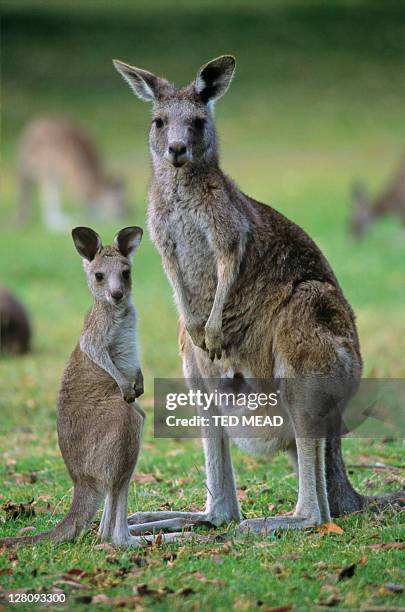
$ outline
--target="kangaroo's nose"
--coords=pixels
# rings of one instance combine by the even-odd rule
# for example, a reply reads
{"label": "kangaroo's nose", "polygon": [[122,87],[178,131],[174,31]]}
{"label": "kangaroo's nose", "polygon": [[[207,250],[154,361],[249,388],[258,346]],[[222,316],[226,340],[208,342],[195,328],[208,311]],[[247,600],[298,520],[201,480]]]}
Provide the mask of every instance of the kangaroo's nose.
{"label": "kangaroo's nose", "polygon": [[187,152],[187,148],[185,144],[182,142],[174,142],[169,145],[168,150],[169,148],[169,153],[176,157],[179,156],[183,155]]}
{"label": "kangaroo's nose", "polygon": [[123,292],[120,290],[118,290],[111,293],[111,296],[114,300],[119,301],[121,300],[123,296]]}

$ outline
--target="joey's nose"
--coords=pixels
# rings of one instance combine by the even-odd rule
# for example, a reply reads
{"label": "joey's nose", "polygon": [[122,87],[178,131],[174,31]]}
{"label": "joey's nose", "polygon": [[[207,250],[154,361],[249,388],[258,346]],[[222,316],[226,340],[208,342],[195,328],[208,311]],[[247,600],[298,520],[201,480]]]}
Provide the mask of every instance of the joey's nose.
{"label": "joey's nose", "polygon": [[111,293],[111,297],[117,302],[121,300],[123,296],[123,292],[120,290],[118,290]]}
{"label": "joey's nose", "polygon": [[174,142],[169,145],[168,149],[170,154],[176,157],[179,157],[186,154],[187,150],[187,149],[186,145],[182,142]]}

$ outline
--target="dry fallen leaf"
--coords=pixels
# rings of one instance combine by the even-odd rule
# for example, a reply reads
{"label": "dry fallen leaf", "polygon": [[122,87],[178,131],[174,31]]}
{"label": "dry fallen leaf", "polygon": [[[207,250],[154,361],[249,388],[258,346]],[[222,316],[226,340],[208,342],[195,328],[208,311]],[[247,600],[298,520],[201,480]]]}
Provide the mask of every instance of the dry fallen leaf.
{"label": "dry fallen leaf", "polygon": [[133,481],[142,483],[146,483],[150,482],[157,483],[157,480],[153,474],[148,473],[148,474],[144,473],[140,473],[138,472],[137,474],[136,472],[132,478]]}
{"label": "dry fallen leaf", "polygon": [[197,572],[192,572],[191,571],[190,576],[202,583],[205,583],[218,586],[227,586],[228,583],[226,581],[219,579],[209,579],[201,573],[196,571]]}
{"label": "dry fallen leaf", "polygon": [[327,523],[324,523],[318,527],[318,531],[323,535],[327,535],[331,534],[342,535],[344,532],[342,528],[335,523],[331,522]]}
{"label": "dry fallen leaf", "polygon": [[31,532],[35,531],[35,528],[32,526],[28,526],[21,529],[17,532],[17,535],[18,537],[23,536]]}
{"label": "dry fallen leaf", "polygon": [[243,489],[238,488],[237,491],[237,496],[239,501],[245,501],[247,497],[247,491]]}
{"label": "dry fallen leaf", "polygon": [[169,594],[173,593],[173,590],[165,586],[163,589],[157,589],[151,588],[145,583],[139,585],[137,585],[136,590],[139,596],[144,597],[142,596],[147,596],[151,597],[155,599],[161,599]]}
{"label": "dry fallen leaf", "polygon": [[[139,610],[143,609],[140,604],[140,596],[119,596],[109,597],[104,594],[100,594],[93,596],[90,603],[94,605],[97,604],[108,605],[111,609],[115,609],[121,607],[125,607],[130,609]],[[79,602],[83,598],[77,598]]]}
{"label": "dry fallen leaf", "polygon": [[33,506],[34,499],[33,499],[26,503],[19,503],[15,504],[10,500],[6,501],[0,508],[5,512],[8,520],[12,519],[16,519],[22,517],[30,517],[35,516],[35,510]]}
{"label": "dry fallen leaf", "polygon": [[405,547],[405,543],[401,542],[390,542],[388,543],[383,543],[367,545],[367,548],[374,550],[378,550],[383,549],[381,550],[396,549],[401,549]]}

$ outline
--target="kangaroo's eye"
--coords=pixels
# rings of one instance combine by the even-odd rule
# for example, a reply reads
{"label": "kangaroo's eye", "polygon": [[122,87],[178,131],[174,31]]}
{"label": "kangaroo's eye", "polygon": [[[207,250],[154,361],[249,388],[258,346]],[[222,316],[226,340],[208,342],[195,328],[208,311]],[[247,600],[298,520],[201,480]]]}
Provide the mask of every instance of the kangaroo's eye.
{"label": "kangaroo's eye", "polygon": [[159,117],[154,119],[155,126],[159,129],[163,127],[164,125],[164,120]]}
{"label": "kangaroo's eye", "polygon": [[204,127],[206,123],[206,119],[202,117],[195,117],[193,120],[193,127],[198,130],[202,130]]}
{"label": "kangaroo's eye", "polygon": [[130,270],[127,269],[122,272],[122,277],[125,279],[123,280],[128,280],[130,277]]}
{"label": "kangaroo's eye", "polygon": [[104,274],[100,272],[96,272],[98,273],[95,273],[95,277],[98,282],[101,282],[104,278]]}

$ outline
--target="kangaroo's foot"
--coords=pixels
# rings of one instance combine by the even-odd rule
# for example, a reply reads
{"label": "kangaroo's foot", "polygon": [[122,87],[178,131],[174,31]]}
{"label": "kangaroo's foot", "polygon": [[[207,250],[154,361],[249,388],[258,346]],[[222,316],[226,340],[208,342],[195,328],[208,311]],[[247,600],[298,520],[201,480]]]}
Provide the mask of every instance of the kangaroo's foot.
{"label": "kangaroo's foot", "polygon": [[128,534],[124,537],[119,539],[113,538],[112,541],[113,545],[124,547],[140,547],[152,544],[160,545],[175,542],[181,542],[188,541],[193,539],[199,541],[207,539],[191,532],[174,532],[172,533],[164,533],[141,535],[136,536]]}
{"label": "kangaroo's foot", "polygon": [[168,532],[175,532],[182,529],[197,526],[204,526],[215,527],[226,522],[230,522],[231,519],[227,520],[224,518],[215,517],[209,513],[202,512],[158,511],[156,512],[139,512],[132,515],[128,518],[128,526],[131,533],[135,535],[139,535],[147,533],[155,533],[162,530]]}
{"label": "kangaroo's foot", "polygon": [[289,529],[301,529],[315,525],[321,522],[310,518],[289,516],[279,516],[277,517],[263,517],[252,519],[243,520],[237,528],[237,532],[242,533],[250,533],[268,535],[275,532],[275,531]]}

